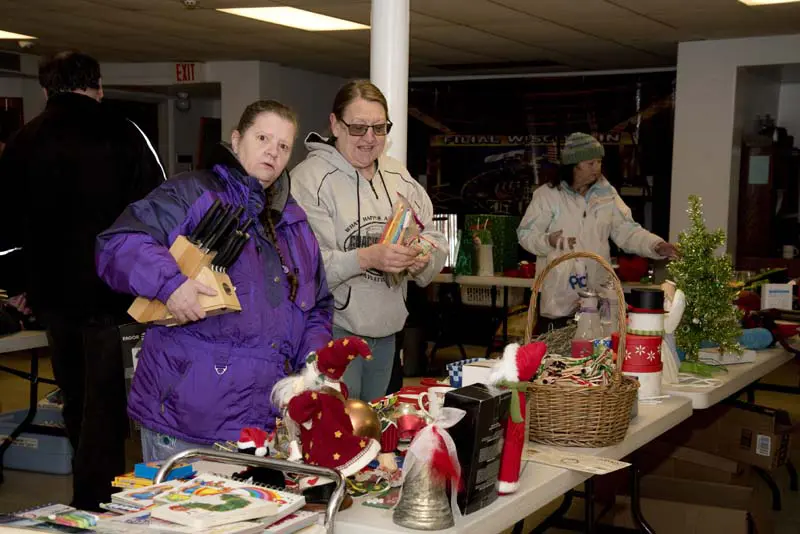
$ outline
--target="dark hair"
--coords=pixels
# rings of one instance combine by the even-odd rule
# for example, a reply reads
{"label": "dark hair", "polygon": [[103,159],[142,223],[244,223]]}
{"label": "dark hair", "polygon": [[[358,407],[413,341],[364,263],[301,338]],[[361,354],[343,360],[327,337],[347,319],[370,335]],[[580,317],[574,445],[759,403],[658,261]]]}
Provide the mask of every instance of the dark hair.
{"label": "dark hair", "polygon": [[297,274],[299,274],[299,269],[289,265],[285,260],[279,245],[275,228],[275,222],[272,215],[273,210],[271,208],[273,197],[273,188],[271,187],[266,190],[266,197],[265,206],[259,216],[262,225],[266,229],[281,262],[282,267],[290,286],[290,301],[294,302],[298,288],[298,281]]}
{"label": "dark hair", "polygon": [[263,113],[272,113],[292,123],[295,127],[296,133],[298,128],[298,119],[296,113],[289,107],[275,100],[259,100],[252,103],[246,107],[241,116],[235,130],[242,134],[253,125],[257,117]]}
{"label": "dark hair", "polygon": [[573,181],[576,164],[560,164],[557,170],[557,172],[551,175],[548,181],[548,185],[553,188],[559,188],[562,181],[571,186]]}
{"label": "dark hair", "polygon": [[[297,114],[287,106],[275,100],[259,100],[248,105],[243,112],[235,129],[241,135],[252,126],[258,116],[264,113],[272,113],[294,124],[296,132],[298,127]],[[271,208],[274,189],[271,187],[266,190],[265,206],[259,216],[260,221],[267,232],[279,257],[290,286],[290,300],[295,301],[298,288],[297,270],[287,264],[279,245]]]}
{"label": "dark hair", "polygon": [[351,103],[360,98],[367,101],[379,103],[383,107],[388,121],[389,115],[388,104],[385,96],[378,87],[368,80],[361,79],[348,81],[337,93],[334,100],[332,112],[338,119],[342,120],[344,111]]}
{"label": "dark hair", "polygon": [[76,51],[65,51],[46,57],[40,62],[38,74],[40,86],[47,91],[48,96],[59,93],[70,92],[77,90],[99,89],[101,75],[99,62],[90,56]]}

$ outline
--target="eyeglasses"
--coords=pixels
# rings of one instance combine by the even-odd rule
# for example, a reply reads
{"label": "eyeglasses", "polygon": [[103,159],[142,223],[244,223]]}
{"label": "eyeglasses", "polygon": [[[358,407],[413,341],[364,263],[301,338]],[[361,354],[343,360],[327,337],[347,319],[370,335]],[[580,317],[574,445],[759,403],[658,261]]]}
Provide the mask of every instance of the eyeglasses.
{"label": "eyeglasses", "polygon": [[353,136],[360,137],[366,135],[369,129],[372,128],[373,132],[376,136],[386,136],[391,130],[393,123],[390,121],[383,123],[371,125],[359,124],[349,124],[342,119],[338,120],[345,125],[348,129],[349,134]]}

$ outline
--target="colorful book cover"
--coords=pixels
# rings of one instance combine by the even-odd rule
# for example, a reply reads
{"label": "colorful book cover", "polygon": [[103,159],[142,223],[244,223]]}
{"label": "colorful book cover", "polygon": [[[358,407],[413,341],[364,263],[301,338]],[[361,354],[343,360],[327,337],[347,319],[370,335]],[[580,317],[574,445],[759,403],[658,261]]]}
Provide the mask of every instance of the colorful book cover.
{"label": "colorful book cover", "polygon": [[188,500],[179,504],[166,504],[151,509],[151,517],[199,529],[207,529],[211,527],[273,516],[278,512],[278,504],[260,499],[256,499],[242,494],[223,493],[214,495],[193,496]]}
{"label": "colorful book cover", "polygon": [[183,484],[174,490],[160,495],[156,498],[156,502],[168,504],[185,502],[197,496],[206,496],[224,494],[244,495],[248,497],[273,503],[278,506],[278,512],[270,516],[271,521],[277,521],[298,510],[305,505],[305,498],[301,495],[288,491],[247,482],[243,482],[205,473],[200,473],[193,479]]}
{"label": "colorful book cover", "polygon": [[65,513],[75,511],[75,508],[67,505],[59,504],[50,503],[43,505],[18,511],[13,514],[18,517],[30,519],[38,519],[52,515]]}
{"label": "colorful book cover", "polygon": [[[134,476],[138,478],[148,479],[152,483],[162,465],[162,462],[152,462],[148,463],[139,463],[135,465],[134,472]],[[190,478],[194,473],[194,467],[191,463],[180,462],[175,464],[167,475],[165,481]]]}
{"label": "colorful book cover", "polygon": [[76,527],[84,529],[90,529],[97,525],[98,515],[79,510],[71,510],[73,511],[64,512],[40,517],[41,520],[60,525],[71,527]]}
{"label": "colorful book cover", "polygon": [[141,508],[145,508],[151,506],[156,503],[155,498],[164,493],[173,490],[184,482],[180,481],[169,481],[158,485],[153,485],[142,488],[121,491],[112,495],[112,502]]}
{"label": "colorful book cover", "polygon": [[318,512],[312,512],[303,510],[299,510],[291,514],[276,522],[271,524],[264,530],[264,534],[291,534],[311,525],[319,522],[323,515]]}

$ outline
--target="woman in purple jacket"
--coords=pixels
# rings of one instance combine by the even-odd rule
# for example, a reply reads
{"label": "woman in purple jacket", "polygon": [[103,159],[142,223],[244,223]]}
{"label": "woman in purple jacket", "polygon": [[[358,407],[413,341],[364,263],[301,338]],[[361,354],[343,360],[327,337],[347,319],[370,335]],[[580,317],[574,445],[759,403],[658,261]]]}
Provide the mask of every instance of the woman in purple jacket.
{"label": "woman in purple jacket", "polygon": [[[258,101],[246,108],[231,139],[231,148],[221,147],[211,170],[185,173],[166,182],[141,201],[131,204],[110,229],[98,236],[97,265],[99,275],[115,290],[164,302],[171,313],[185,324],[177,327],[152,326],[146,332],[128,402],[129,416],[141,423],[143,452],[146,461],[163,459],[188,448],[229,440],[236,441],[243,427],[273,428],[277,410],[270,403],[270,393],[276,381],[304,367],[306,355],[330,341],[333,301],[327,287],[319,246],[303,212],[291,196],[286,168],[298,126],[293,111],[275,101]],[[198,294],[208,294],[213,290],[183,275],[168,250],[178,235],[189,235],[216,199],[244,210],[241,221],[252,218],[258,221],[250,227],[251,238],[228,272],[236,288],[242,311],[206,318],[197,300]]]}

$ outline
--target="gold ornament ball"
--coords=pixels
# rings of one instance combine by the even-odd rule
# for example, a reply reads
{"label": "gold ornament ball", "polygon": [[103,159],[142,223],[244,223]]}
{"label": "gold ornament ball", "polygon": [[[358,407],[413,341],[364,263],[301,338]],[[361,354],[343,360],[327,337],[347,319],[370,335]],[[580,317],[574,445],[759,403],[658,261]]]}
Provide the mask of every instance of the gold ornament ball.
{"label": "gold ornament ball", "polygon": [[354,430],[354,435],[361,437],[367,437],[380,440],[381,434],[381,426],[377,415],[370,405],[363,401],[356,399],[348,399],[345,403],[346,413],[348,413]]}

